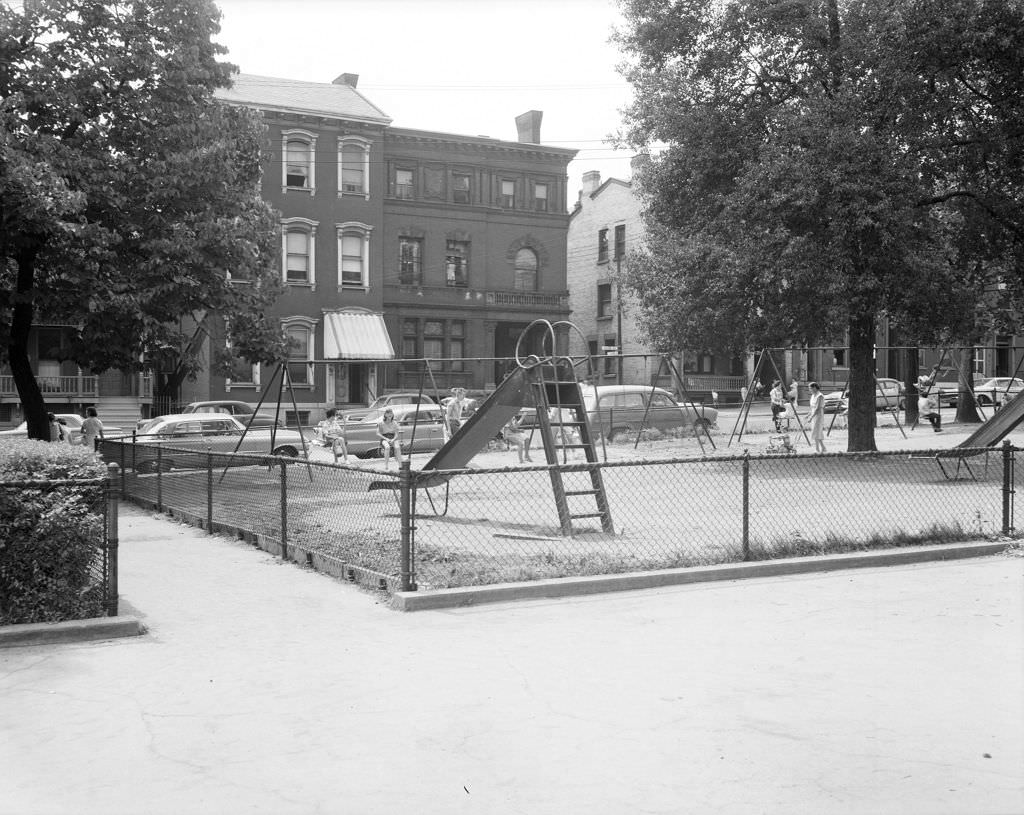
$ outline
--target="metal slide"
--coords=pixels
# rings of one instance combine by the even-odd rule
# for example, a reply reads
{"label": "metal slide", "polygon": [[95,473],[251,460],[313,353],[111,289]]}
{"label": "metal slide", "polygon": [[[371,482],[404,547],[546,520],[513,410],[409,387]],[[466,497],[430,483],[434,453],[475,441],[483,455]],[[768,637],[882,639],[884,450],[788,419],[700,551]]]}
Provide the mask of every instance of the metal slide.
{"label": "metal slide", "polygon": [[[1019,397],[1007,403],[965,440],[955,447],[926,456],[911,456],[911,458],[934,458],[946,479],[958,479],[962,468],[976,481],[976,477],[967,459],[981,454],[980,448],[992,447],[1005,437],[1024,420],[1024,397]],[[952,476],[942,460],[956,460],[956,469]]]}
{"label": "metal slide", "polygon": [[992,446],[998,443],[1024,420],[1024,393],[994,412],[992,418],[980,425],[977,430],[955,448],[975,448]]}
{"label": "metal slide", "polygon": [[532,398],[529,394],[528,368],[519,366],[500,383],[497,388],[477,409],[423,467],[421,471],[436,470],[455,470],[465,468],[469,461],[486,446],[519,411],[529,401],[532,405]]}

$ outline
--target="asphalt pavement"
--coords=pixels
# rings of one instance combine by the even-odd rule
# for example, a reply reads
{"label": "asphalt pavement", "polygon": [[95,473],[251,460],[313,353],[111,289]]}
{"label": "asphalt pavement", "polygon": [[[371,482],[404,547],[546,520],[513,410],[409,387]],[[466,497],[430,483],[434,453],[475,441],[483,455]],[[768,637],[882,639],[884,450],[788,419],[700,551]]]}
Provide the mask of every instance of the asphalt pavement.
{"label": "asphalt pavement", "polygon": [[149,628],[144,637],[0,650],[0,813],[21,815],[151,813],[560,813],[1021,813],[1024,804],[1024,558],[1002,555],[973,560],[663,588],[616,594],[402,614],[387,608],[381,597],[272,557],[238,541],[217,537],[135,508],[124,508],[121,536],[121,594]]}

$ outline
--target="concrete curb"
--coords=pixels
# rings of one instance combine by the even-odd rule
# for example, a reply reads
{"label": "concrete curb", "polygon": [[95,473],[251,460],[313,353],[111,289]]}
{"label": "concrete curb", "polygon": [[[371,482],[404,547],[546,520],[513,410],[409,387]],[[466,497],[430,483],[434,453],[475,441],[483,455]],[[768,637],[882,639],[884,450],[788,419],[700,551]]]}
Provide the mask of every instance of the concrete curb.
{"label": "concrete curb", "polygon": [[401,611],[435,610],[489,603],[546,598],[571,597],[601,593],[645,589],[694,583],[824,572],[986,556],[1004,551],[1012,543],[1002,541],[953,544],[888,550],[714,565],[608,575],[551,579],[525,583],[509,583],[438,590],[426,592],[395,592],[391,602],[392,607]]}
{"label": "concrete curb", "polygon": [[51,623],[37,623],[0,626],[0,648],[91,641],[143,635],[147,631],[139,618],[128,616],[116,616]]}

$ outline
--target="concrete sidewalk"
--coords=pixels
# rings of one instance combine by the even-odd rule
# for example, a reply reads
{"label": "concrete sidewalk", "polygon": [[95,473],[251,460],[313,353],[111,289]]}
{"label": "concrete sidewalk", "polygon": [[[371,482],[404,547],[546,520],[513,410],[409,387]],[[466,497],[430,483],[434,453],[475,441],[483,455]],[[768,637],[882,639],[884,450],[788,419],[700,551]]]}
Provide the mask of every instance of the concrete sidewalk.
{"label": "concrete sidewalk", "polygon": [[675,587],[620,594],[406,614],[390,611],[373,596],[254,549],[127,507],[120,532],[122,596],[144,617],[149,635],[105,642],[16,648],[0,651],[0,813],[394,813],[897,813],[1020,813],[1024,806],[1024,558],[1007,557]]}

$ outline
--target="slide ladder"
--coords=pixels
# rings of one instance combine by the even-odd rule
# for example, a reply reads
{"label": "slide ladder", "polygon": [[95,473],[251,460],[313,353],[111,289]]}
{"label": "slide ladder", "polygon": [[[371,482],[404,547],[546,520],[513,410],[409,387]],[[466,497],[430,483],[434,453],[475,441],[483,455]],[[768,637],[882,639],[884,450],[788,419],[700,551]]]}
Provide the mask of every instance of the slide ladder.
{"label": "slide ladder", "polygon": [[579,521],[593,518],[600,519],[602,532],[614,534],[614,529],[602,475],[582,393],[570,359],[561,357],[550,364],[539,365],[531,370],[531,382],[546,460],[549,465],[559,465],[559,451],[564,463],[568,463],[568,450],[581,450],[589,466],[566,472],[552,466],[549,472],[563,536],[572,536]]}

